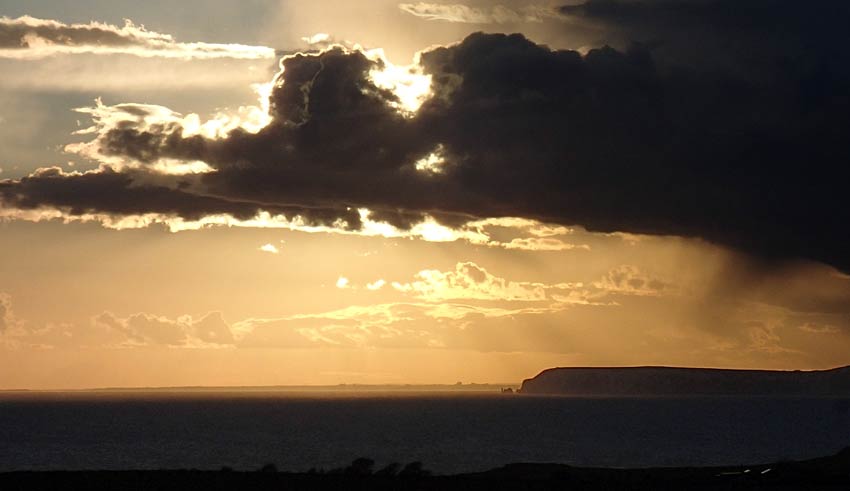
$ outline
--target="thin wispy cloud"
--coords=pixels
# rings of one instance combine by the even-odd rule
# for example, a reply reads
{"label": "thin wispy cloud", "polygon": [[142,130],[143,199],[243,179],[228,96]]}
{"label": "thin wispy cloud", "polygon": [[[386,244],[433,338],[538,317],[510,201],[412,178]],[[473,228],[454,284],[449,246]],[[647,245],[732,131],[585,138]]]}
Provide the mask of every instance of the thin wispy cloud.
{"label": "thin wispy cloud", "polygon": [[269,59],[275,57],[275,50],[268,47],[230,43],[180,42],[170,35],[149,30],[126,19],[124,27],[93,21],[87,24],[69,24],[54,20],[25,16],[16,18],[0,17],[0,58],[25,59],[35,59],[64,54],[124,54],[142,57],[155,57],[185,59],[205,59],[224,58],[247,59]]}
{"label": "thin wispy cloud", "polygon": [[517,8],[512,8],[501,5],[497,5],[487,8],[472,7],[462,4],[444,4],[420,2],[416,3],[404,3],[397,5],[401,10],[417,17],[432,21],[442,21],[456,23],[483,24],[498,24],[537,23],[542,22],[547,18],[559,17],[561,15],[555,10],[547,7],[534,5]]}

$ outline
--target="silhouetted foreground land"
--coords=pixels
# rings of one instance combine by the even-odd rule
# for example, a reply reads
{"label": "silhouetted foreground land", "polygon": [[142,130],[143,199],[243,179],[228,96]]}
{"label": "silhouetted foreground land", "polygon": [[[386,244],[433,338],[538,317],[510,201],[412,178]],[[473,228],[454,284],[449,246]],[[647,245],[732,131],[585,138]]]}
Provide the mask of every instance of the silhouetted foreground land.
{"label": "silhouetted foreground land", "polygon": [[580,468],[557,464],[514,464],[480,473],[445,476],[433,476],[416,465],[405,468],[393,465],[373,473],[371,460],[359,459],[347,468],[329,472],[290,473],[277,471],[270,465],[255,472],[172,470],[144,471],[17,472],[0,474],[0,489],[5,491],[26,490],[211,490],[323,490],[327,489],[486,490],[492,489],[521,490],[575,489],[596,490],[628,489],[665,490],[754,489],[787,490],[805,489],[850,490],[850,447],[833,456],[805,461],[734,467],[623,469]]}
{"label": "silhouetted foreground land", "polygon": [[740,370],[667,367],[651,367],[575,367],[547,369],[531,379],[524,380],[519,392],[527,394],[602,395],[651,396],[728,395],[759,396],[850,396],[850,367],[842,367],[829,370],[807,371]]}

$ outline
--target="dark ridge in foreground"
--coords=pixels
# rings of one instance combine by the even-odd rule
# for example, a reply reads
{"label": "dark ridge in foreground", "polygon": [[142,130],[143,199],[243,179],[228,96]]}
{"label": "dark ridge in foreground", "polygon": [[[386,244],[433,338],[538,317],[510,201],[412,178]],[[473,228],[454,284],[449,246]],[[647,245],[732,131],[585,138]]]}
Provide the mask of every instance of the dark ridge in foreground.
{"label": "dark ridge in foreground", "polygon": [[349,468],[333,473],[294,473],[278,472],[269,465],[256,472],[177,470],[134,471],[14,472],[0,474],[0,489],[7,491],[30,490],[115,490],[130,491],[203,489],[208,490],[282,490],[368,489],[385,490],[401,489],[418,490],[538,490],[561,489],[584,490],[662,490],[666,489],[711,490],[717,489],[822,490],[850,490],[850,446],[834,456],[805,461],[731,467],[632,469],[581,468],[558,464],[513,464],[485,472],[447,476],[431,476],[427,472],[411,473],[372,472],[369,466],[363,466],[364,459],[358,459]]}
{"label": "dark ridge in foreground", "polygon": [[533,378],[524,380],[519,392],[527,394],[605,395],[644,396],[665,395],[677,396],[688,395],[825,396],[850,396],[850,366],[818,371],[784,371],[654,367],[594,368],[554,368],[545,370]]}

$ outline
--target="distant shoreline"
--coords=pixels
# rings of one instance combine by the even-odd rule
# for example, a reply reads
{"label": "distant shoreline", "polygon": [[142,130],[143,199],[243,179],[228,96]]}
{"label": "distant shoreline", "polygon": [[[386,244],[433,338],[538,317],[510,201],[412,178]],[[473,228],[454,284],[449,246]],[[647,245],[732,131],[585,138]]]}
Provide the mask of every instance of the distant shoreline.
{"label": "distant shoreline", "polygon": [[414,391],[423,392],[436,391],[443,392],[483,392],[487,391],[498,392],[504,388],[518,389],[521,384],[514,382],[501,384],[490,383],[438,384],[348,384],[324,385],[280,385],[258,386],[173,386],[151,387],[105,387],[61,389],[0,389],[0,394],[7,393],[99,393],[122,392],[258,392],[264,391],[273,392],[390,392],[410,392]]}

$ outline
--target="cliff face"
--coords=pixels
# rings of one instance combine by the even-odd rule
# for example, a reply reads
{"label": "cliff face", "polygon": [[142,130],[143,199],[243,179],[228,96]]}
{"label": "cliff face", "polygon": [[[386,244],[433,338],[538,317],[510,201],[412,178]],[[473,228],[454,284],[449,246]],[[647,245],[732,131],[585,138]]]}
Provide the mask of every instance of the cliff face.
{"label": "cliff face", "polygon": [[595,368],[556,368],[545,370],[533,378],[523,381],[520,392],[530,394],[607,395],[801,395],[824,396],[835,395],[850,396],[850,366],[830,370],[816,371],[786,371],[740,370],[660,367]]}

